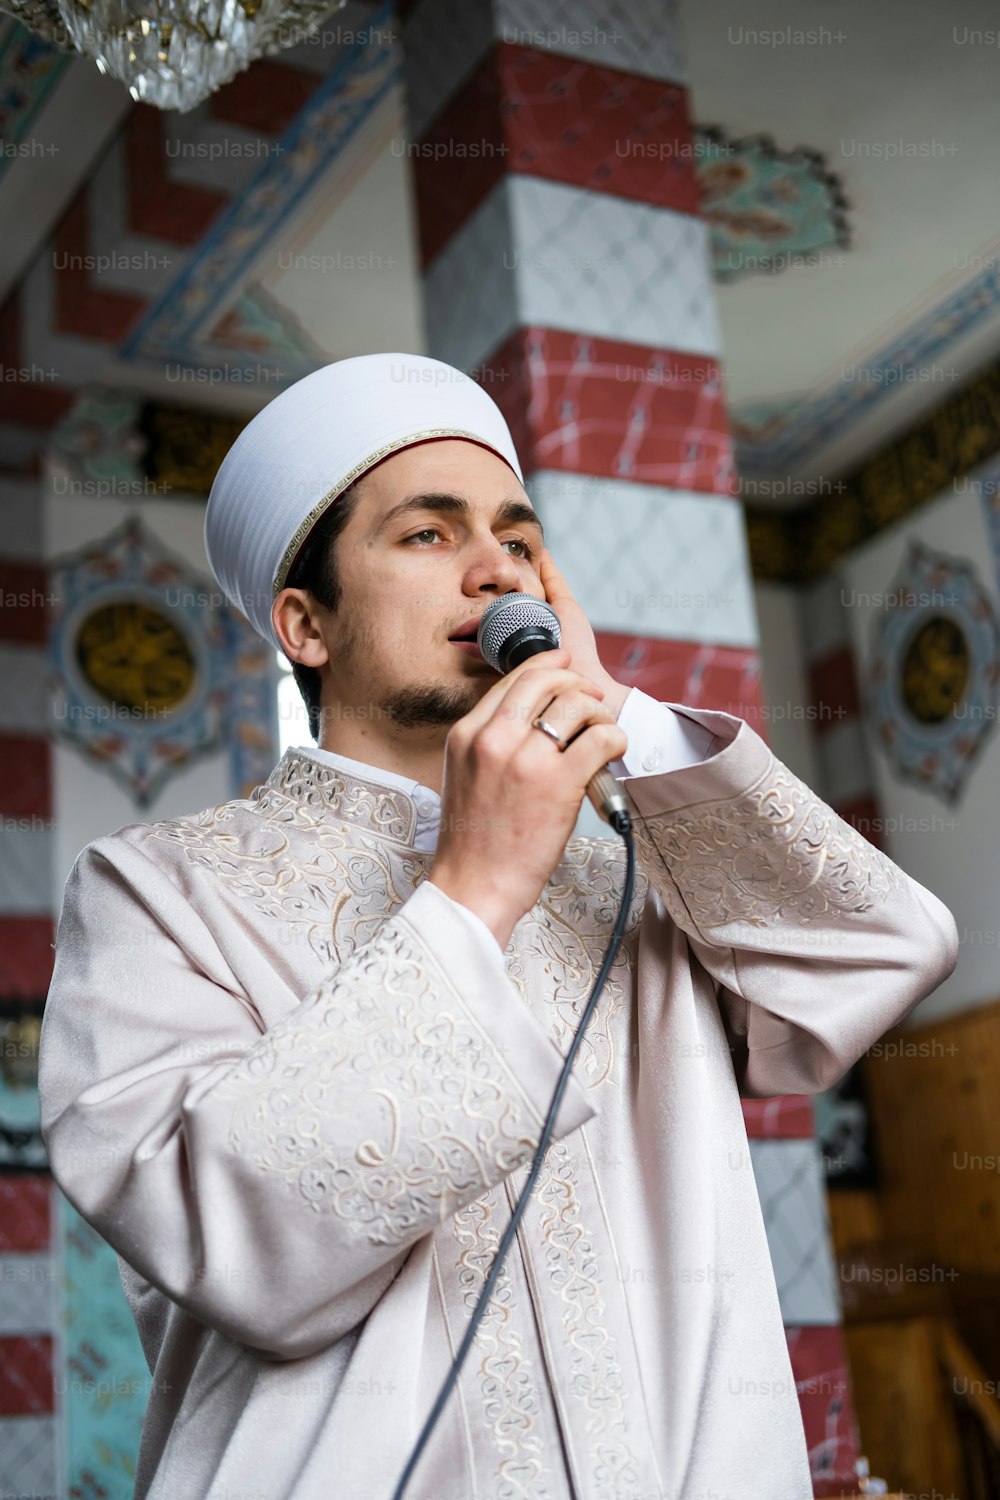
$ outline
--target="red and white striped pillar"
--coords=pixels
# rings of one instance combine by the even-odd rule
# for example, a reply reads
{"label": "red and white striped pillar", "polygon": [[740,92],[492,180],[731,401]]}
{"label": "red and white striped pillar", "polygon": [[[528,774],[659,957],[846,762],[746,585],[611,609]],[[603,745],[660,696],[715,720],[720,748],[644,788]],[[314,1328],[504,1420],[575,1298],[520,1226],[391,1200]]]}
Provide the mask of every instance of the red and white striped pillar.
{"label": "red and white striped pillar", "polygon": [[[602,659],[612,674],[658,698],[736,712],[762,732],[757,628],[743,514],[735,493],[707,228],[699,213],[688,105],[675,20],[669,4],[610,7],[593,0],[551,10],[538,0],[420,0],[405,7],[403,36],[412,163],[422,265],[428,354],[476,376],[505,413],[552,552],[596,629]],[[840,1311],[811,1106],[807,1099],[748,1103],[745,1118],[806,1426],[816,1494],[852,1492],[856,1439],[840,1335]]]}
{"label": "red and white striped pillar", "polygon": [[514,2],[465,6],[426,0],[409,11],[404,38],[414,176],[423,266],[428,352],[477,376],[505,412],[556,559],[590,614],[608,670],[664,699],[716,706],[726,703],[756,723],[760,699],[756,625],[741,507],[733,499],[733,465],[718,358],[719,338],[705,224],[699,216],[685,87],[680,83],[677,44],[667,10],[632,15],[633,36],[600,19],[599,5],[574,7],[572,28]]}

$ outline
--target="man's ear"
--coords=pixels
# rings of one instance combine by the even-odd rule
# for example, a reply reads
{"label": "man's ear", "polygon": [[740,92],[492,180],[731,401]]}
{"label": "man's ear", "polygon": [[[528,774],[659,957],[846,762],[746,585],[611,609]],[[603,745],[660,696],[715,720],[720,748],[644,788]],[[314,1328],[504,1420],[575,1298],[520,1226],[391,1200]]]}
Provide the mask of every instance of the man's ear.
{"label": "man's ear", "polygon": [[318,627],[320,607],[307,589],[285,588],[279,592],[272,606],[271,617],[275,631],[289,660],[307,667],[320,668],[329,662],[329,652]]}

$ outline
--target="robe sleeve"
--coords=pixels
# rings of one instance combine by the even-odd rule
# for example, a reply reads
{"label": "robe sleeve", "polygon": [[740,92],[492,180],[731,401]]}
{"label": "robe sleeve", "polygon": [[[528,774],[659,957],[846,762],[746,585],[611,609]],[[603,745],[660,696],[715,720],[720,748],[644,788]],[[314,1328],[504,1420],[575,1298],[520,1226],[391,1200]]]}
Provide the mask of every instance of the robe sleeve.
{"label": "robe sleeve", "polygon": [[[363,1320],[393,1279],[416,1241],[532,1157],[562,1064],[561,1052],[514,988],[492,934],[459,919],[445,894],[425,880],[377,932],[277,1023],[264,1030],[251,996],[243,993],[205,921],[160,865],[119,833],[87,847],[70,873],[58,929],[54,975],[42,1021],[39,1076],[42,1130],[54,1178],[75,1207],[138,1273],[200,1321],[272,1358],[294,1359],[325,1348]],[[571,1075],[557,1119],[555,1137],[563,1136],[597,1113]]]}
{"label": "robe sleeve", "polygon": [[957,926],[948,908],[840,817],[777,758],[750,725],[730,714],[668,705],[714,733],[716,749],[702,763],[622,781],[634,818],[637,858],[668,915],[684,931],[693,954],[714,979],[742,1095],[749,1097],[818,1092],[833,1085],[887,1029],[896,1024],[954,970],[958,951]]}

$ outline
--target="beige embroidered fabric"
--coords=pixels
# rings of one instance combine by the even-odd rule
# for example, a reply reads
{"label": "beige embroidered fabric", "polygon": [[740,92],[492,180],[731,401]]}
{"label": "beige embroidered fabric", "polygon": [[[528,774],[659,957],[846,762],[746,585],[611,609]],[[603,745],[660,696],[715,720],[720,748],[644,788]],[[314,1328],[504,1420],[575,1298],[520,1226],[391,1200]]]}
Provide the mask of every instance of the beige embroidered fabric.
{"label": "beige embroidered fabric", "polygon": [[[161,824],[130,826],[87,847],[68,881],[41,1044],[42,1125],[56,1180],[114,1249],[154,1379],[134,1491],[140,1500],[387,1500],[449,1366],[526,1173],[558,1072],[606,947],[622,889],[625,851],[618,840],[573,839],[537,906],[519,922],[505,954],[426,879],[434,856],[411,847],[417,811],[408,794],[289,751],[254,797]],[[582,1048],[538,1185],[462,1376],[408,1489],[408,1500],[807,1500],[812,1493],[799,1411],[738,1096],[822,1090],[954,969],[956,925],[944,905],[844,823],[732,715],[685,709],[722,747],[700,765],[624,780],[637,823],[638,879],[626,938]]]}

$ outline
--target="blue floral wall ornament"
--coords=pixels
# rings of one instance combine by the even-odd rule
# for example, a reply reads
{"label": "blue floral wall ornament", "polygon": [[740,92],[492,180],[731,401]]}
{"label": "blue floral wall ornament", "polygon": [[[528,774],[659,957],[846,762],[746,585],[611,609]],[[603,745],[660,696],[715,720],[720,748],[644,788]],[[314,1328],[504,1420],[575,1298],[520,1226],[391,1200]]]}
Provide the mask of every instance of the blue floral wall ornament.
{"label": "blue floral wall ornament", "polygon": [[867,686],[868,717],[878,741],[900,779],[922,784],[951,806],[957,800],[974,761],[996,724],[1000,674],[1000,626],[993,600],[978,581],[972,563],[933,551],[916,540],[911,540],[908,553],[886,599],[887,607],[874,625]]}
{"label": "blue floral wall ornament", "polygon": [[47,1157],[40,1126],[40,1108],[37,1081],[38,1046],[41,1027],[40,1017],[26,1005],[5,1001],[0,1004],[0,1170],[7,1172],[18,1170],[39,1171],[47,1166]]}
{"label": "blue floral wall ornament", "polygon": [[250,745],[237,720],[237,706],[245,699],[248,674],[256,673],[267,692],[266,647],[248,642],[249,630],[216,590],[166,549],[139,519],[132,516],[108,536],[51,565],[51,588],[57,600],[52,617],[51,652],[55,678],[53,710],[56,735],[101,765],[130,790],[139,807],[148,805],[171,774],[229,738],[242,761],[255,748],[262,762],[270,761],[273,748],[267,716]]}
{"label": "blue floral wall ornament", "polygon": [[695,128],[697,174],[704,218],[710,227],[714,274],[719,281],[729,281],[752,273],[772,273],[793,266],[821,263],[821,252],[827,247],[849,248],[848,205],[838,176],[828,170],[824,156],[805,147],[782,152],[766,134],[730,139],[719,127],[705,126]]}

